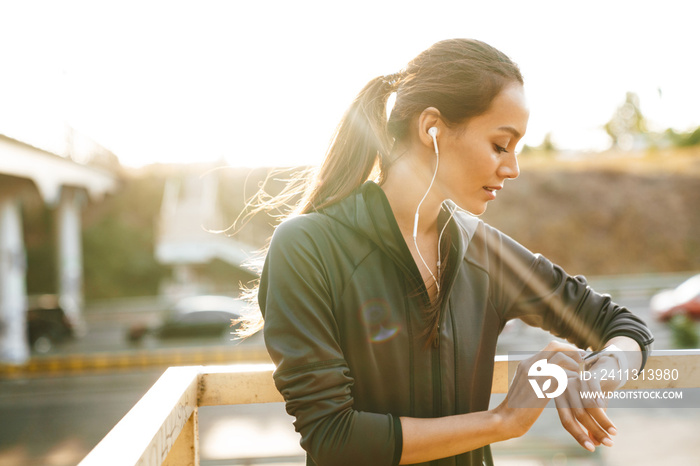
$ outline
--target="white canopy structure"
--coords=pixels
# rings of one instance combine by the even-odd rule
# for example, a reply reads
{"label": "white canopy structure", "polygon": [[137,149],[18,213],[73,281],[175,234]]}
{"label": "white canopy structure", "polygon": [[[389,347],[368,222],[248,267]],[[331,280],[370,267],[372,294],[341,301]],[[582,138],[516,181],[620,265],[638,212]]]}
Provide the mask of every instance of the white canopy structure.
{"label": "white canopy structure", "polygon": [[203,176],[196,171],[183,178],[170,178],[165,186],[159,221],[155,252],[156,258],[161,264],[172,266],[174,274],[174,293],[183,293],[200,292],[193,268],[210,262],[217,259],[239,268],[256,252],[254,247],[232,238],[217,229],[227,228],[222,219],[218,199],[218,177],[215,172]]}
{"label": "white canopy structure", "polygon": [[118,181],[115,175],[105,170],[77,163],[71,160],[5,136],[0,135],[0,363],[22,364],[30,357],[26,336],[26,252],[23,239],[20,203],[23,195],[36,189],[44,202],[55,209],[58,258],[58,295],[60,304],[78,331],[83,327],[82,259],[80,209],[86,199],[99,200],[117,188]]}

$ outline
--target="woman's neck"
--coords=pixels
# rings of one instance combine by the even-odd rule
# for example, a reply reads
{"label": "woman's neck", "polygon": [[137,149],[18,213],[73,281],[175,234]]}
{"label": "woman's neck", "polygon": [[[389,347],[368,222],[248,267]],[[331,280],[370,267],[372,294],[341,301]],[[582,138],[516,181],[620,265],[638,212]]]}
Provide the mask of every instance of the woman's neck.
{"label": "woman's neck", "polygon": [[435,160],[430,160],[430,163],[419,162],[417,158],[406,153],[394,163],[381,186],[386,195],[403,236],[408,238],[413,236],[414,226],[417,209],[420,203],[418,228],[416,233],[420,237],[430,237],[437,230],[437,220],[442,202],[438,194],[439,190],[434,186],[428,191],[435,166]]}
{"label": "woman's neck", "polygon": [[[407,246],[421,275],[431,302],[437,300],[439,289],[439,237],[437,229],[438,214],[441,206],[440,196],[434,186],[428,191],[435,166],[420,165],[417,159],[406,154],[394,163],[382,186]],[[420,204],[418,221],[416,227],[416,212]]]}

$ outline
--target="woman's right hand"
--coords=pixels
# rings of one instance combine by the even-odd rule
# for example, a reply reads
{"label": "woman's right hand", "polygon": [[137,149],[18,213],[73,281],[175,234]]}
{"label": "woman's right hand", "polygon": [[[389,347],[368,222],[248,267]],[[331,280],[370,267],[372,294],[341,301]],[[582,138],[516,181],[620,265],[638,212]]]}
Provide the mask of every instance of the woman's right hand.
{"label": "woman's right hand", "polygon": [[545,359],[548,364],[555,364],[565,371],[567,378],[578,377],[579,364],[583,351],[572,345],[557,341],[551,341],[543,350],[519,363],[505,399],[494,411],[500,415],[509,437],[519,437],[525,434],[532,426],[550,400],[549,397],[539,398],[530,382],[528,371],[536,362]]}

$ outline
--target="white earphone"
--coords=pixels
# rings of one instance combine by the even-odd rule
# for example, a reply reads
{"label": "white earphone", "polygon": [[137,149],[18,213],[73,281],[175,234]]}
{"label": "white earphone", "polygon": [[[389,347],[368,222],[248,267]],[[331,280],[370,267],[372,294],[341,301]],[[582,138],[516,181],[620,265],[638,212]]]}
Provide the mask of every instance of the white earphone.
{"label": "white earphone", "polygon": [[439,156],[439,154],[436,137],[438,133],[438,131],[437,127],[433,127],[429,128],[428,133],[432,138],[433,139],[436,156]]}

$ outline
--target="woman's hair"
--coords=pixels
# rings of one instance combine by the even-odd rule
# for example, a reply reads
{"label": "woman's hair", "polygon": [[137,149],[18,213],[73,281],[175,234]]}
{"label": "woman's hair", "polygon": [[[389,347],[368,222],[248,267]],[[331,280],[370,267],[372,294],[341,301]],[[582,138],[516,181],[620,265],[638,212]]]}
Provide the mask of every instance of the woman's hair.
{"label": "woman's hair", "polygon": [[[383,180],[391,163],[389,156],[394,143],[408,137],[411,120],[430,106],[438,109],[445,124],[456,125],[486,112],[496,95],[508,84],[513,82],[524,83],[518,67],[505,54],[480,41],[467,39],[452,39],[438,42],[409,62],[406,68],[398,73],[373,79],[363,88],[340,121],[317,177],[307,188],[306,196],[296,209],[297,213],[307,213],[341,200],[369,178],[377,167],[379,182]],[[388,120],[386,106],[388,97],[396,91],[396,100]]]}
{"label": "woman's hair", "polygon": [[[252,212],[275,209],[295,198],[297,204],[291,208],[292,214],[302,214],[315,211],[340,201],[369,179],[375,179],[381,184],[390,168],[392,147],[410,136],[410,122],[428,107],[437,108],[445,125],[456,125],[486,112],[497,94],[507,85],[514,82],[522,84],[523,79],[518,67],[503,53],[483,42],[469,39],[450,39],[436,43],[409,62],[404,70],[394,74],[375,78],[360,91],[338,124],[323,163],[315,176],[299,177],[291,182],[279,196],[263,201]],[[387,119],[387,100],[394,91],[397,96],[390,115]],[[252,333],[262,327],[261,320],[258,325],[250,325],[241,333]],[[255,287],[247,293],[254,299]]]}

